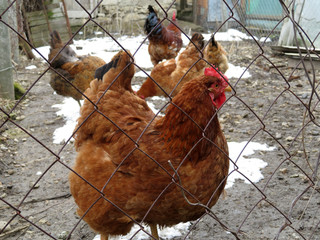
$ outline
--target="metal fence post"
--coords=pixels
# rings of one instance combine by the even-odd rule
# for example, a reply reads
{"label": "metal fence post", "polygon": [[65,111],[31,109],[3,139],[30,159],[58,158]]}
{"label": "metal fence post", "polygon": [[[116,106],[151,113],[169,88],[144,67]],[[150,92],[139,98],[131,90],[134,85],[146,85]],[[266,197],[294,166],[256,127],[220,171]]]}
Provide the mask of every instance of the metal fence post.
{"label": "metal fence post", "polygon": [[[0,21],[0,97],[3,98],[14,99],[13,73],[12,69],[11,54],[11,47],[8,27]],[[7,6],[8,1],[6,0],[0,0],[0,14],[4,12]],[[3,21],[8,22],[8,12],[1,16]]]}

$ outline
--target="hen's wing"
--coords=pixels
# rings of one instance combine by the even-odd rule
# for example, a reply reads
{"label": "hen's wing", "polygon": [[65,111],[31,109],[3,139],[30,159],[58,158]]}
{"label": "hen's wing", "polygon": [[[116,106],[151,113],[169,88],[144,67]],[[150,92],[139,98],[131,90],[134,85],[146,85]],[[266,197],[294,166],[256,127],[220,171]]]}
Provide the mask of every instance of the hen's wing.
{"label": "hen's wing", "polygon": [[[98,69],[96,73],[96,78],[102,78],[102,80],[96,79],[90,83],[90,87],[86,90],[85,95],[92,101],[85,100],[83,107],[81,109],[81,115],[78,121],[78,125],[82,124],[89,115],[90,121],[83,124],[77,133],[75,145],[79,147],[83,141],[91,138],[98,143],[112,142],[115,135],[121,132],[120,128],[124,130],[130,137],[137,138],[141,133],[140,125],[145,127],[145,123],[151,120],[154,115],[152,111],[148,106],[145,101],[138,97],[133,91],[131,87],[131,80],[135,72],[133,62],[133,58],[127,52],[121,51],[114,56],[111,62]],[[92,103],[96,103],[96,108]],[[95,108],[99,109],[98,113]]]}

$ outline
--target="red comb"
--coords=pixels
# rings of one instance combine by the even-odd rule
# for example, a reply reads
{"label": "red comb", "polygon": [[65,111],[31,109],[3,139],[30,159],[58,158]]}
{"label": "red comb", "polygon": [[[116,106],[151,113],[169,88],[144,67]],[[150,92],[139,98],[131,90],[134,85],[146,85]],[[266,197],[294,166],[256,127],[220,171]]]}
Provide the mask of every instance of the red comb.
{"label": "red comb", "polygon": [[217,70],[212,67],[208,67],[210,68],[205,68],[204,74],[206,75],[204,76],[212,76],[217,78],[221,80],[223,80],[224,84],[225,82],[227,87],[228,84],[227,83],[228,79],[224,74],[219,71],[219,72],[218,74],[218,70]]}
{"label": "red comb", "polygon": [[175,10],[173,13],[172,20],[175,21],[176,19],[176,15]]}

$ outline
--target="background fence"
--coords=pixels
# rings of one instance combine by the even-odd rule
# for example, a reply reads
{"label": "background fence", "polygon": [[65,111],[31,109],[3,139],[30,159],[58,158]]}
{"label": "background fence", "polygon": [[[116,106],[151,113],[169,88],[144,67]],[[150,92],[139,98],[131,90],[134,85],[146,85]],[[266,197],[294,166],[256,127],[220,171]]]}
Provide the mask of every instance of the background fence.
{"label": "background fence", "polygon": [[[319,174],[318,170],[320,158],[319,97],[319,53],[315,47],[320,31],[302,23],[295,16],[295,5],[302,1],[271,1],[272,8],[264,1],[238,1],[223,1],[219,3],[232,14],[220,21],[211,31],[220,31],[229,22],[228,28],[235,27],[246,33],[247,39],[241,41],[233,40],[220,42],[228,52],[229,63],[242,67],[241,74],[229,77],[233,92],[227,96],[226,103],[219,112],[219,118],[228,142],[242,143],[241,150],[246,151],[251,144],[260,143],[269,145],[258,150],[250,157],[246,155],[244,162],[248,162],[252,169],[257,162],[264,160],[265,164],[259,168],[263,176],[260,181],[255,181],[250,172],[244,171],[240,162],[241,151],[236,151],[235,145],[229,145],[230,156],[233,161],[229,179],[237,175],[241,180],[235,180],[234,185],[227,188],[227,196],[219,201],[214,207],[182,232],[180,236],[167,238],[173,239],[320,239],[320,201]],[[20,59],[11,62],[15,82],[19,83],[27,89],[23,96],[15,101],[1,99],[0,116],[0,239],[93,239],[94,234],[82,220],[75,214],[76,206],[69,193],[68,176],[74,163],[75,153],[71,137],[62,143],[54,144],[52,138],[55,130],[64,124],[66,120],[56,114],[56,109],[51,106],[62,102],[62,97],[54,94],[48,83],[50,78],[50,64],[42,59],[27,59],[25,52],[20,49]],[[86,10],[81,0],[76,2],[87,17],[83,24],[73,31],[73,38],[77,37],[86,26],[93,25],[106,36],[105,41],[120,48],[130,48],[120,36],[96,21],[96,11],[106,8],[102,1],[96,2],[91,12]],[[0,24],[9,30],[10,34],[19,37],[21,47],[26,50],[24,43],[35,49],[27,35],[5,17],[12,10],[19,16],[19,1],[8,1],[8,7],[1,11]],[[270,8],[272,13],[279,13],[267,31],[259,31],[266,33],[265,38],[258,40],[251,24],[265,20],[258,11]],[[292,34],[293,47],[274,47],[280,34],[279,25],[288,24],[288,33]],[[148,4],[171,13],[175,2],[145,1],[145,13]],[[194,6],[199,3],[199,14],[214,2],[193,1]],[[170,99],[154,100],[150,102],[160,108]],[[140,85],[145,78],[136,76],[133,83]],[[187,35],[188,24],[183,23],[181,30]],[[276,36],[270,43],[267,39],[272,35]],[[37,67],[33,69],[25,68],[31,65]],[[146,72],[152,67],[142,67]],[[169,14],[165,22],[170,19]]]}

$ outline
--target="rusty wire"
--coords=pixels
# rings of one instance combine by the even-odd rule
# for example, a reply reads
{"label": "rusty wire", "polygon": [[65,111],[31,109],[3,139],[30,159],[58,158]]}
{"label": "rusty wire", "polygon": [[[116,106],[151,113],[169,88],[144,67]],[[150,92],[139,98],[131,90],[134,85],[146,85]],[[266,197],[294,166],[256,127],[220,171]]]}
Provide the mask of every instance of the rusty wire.
{"label": "rusty wire", "polygon": [[[273,29],[268,33],[267,37],[274,33],[277,27],[287,19],[291,21],[295,30],[294,39],[297,46],[300,61],[287,77],[272,59],[266,41],[262,42],[258,41],[252,32],[240,20],[235,17],[235,8],[241,6],[241,0],[233,1],[233,6],[228,5],[229,1],[223,0],[223,4],[228,8],[230,14],[213,33],[216,34],[228,21],[232,20],[236,22],[241,30],[250,36],[255,45],[258,49],[258,53],[249,60],[242,75],[237,79],[231,82],[232,93],[216,114],[227,112],[230,102],[235,101],[240,106],[253,115],[253,119],[258,121],[246,144],[237,159],[230,159],[230,164],[234,167],[228,176],[237,173],[243,176],[250,184],[251,190],[258,194],[258,199],[249,206],[243,218],[239,220],[236,227],[225,220],[217,207],[213,210],[208,207],[209,203],[203,204],[198,199],[182,186],[178,171],[183,162],[187,159],[192,150],[204,139],[210,141],[205,134],[206,128],[202,129],[187,113],[180,109],[203,132],[203,136],[184,157],[179,165],[174,167],[170,161],[169,164],[173,171],[169,172],[152,157],[139,148],[139,142],[146,130],[164,108],[171,104],[178,108],[172,101],[173,90],[167,94],[156,81],[152,79],[165,94],[169,100],[156,114],[143,131],[137,140],[133,139],[105,114],[100,111],[97,105],[103,96],[116,81],[123,71],[132,64],[150,77],[147,71],[134,62],[134,57],[141,47],[147,40],[147,35],[131,58],[132,61],[118,75],[100,97],[97,102],[93,102],[82,92],[52,67],[46,57],[42,56],[48,66],[30,85],[23,97],[19,100],[8,110],[0,106],[0,111],[4,115],[3,122],[0,122],[0,137],[5,125],[9,124],[20,129],[44,148],[54,159],[45,170],[34,182],[21,199],[8,200],[0,195],[0,201],[4,207],[0,206],[0,210],[9,209],[13,212],[0,231],[0,239],[10,224],[19,219],[29,223],[28,228],[32,226],[40,231],[48,239],[58,239],[58,237],[47,230],[36,221],[30,219],[28,215],[23,213],[22,208],[27,203],[26,199],[33,194],[37,184],[47,177],[47,173],[58,164],[69,172],[73,172],[98,192],[100,196],[96,200],[79,219],[75,218],[73,228],[68,230],[67,239],[72,239],[84,217],[99,200],[103,199],[111,204],[140,227],[136,234],[141,231],[152,237],[144,226],[105,196],[104,191],[116,171],[121,167],[134,151],[139,151],[147,156],[149,160],[160,166],[172,180],[162,192],[150,207],[144,218],[145,218],[162,195],[170,186],[174,185],[178,187],[189,204],[202,207],[207,211],[201,218],[194,222],[183,239],[192,239],[193,230],[206,218],[210,218],[207,222],[221,226],[216,231],[227,231],[236,239],[265,239],[257,233],[253,236],[247,233],[249,227],[245,227],[252,215],[265,203],[275,212],[282,217],[282,223],[275,227],[277,231],[272,237],[276,239],[282,239],[282,235],[291,230],[301,239],[317,239],[320,233],[319,229],[320,219],[313,215],[313,225],[299,228],[295,214],[297,207],[305,198],[309,198],[298,218],[298,224],[308,220],[303,218],[312,200],[318,204],[318,212],[320,202],[314,199],[319,199],[320,190],[319,185],[319,170],[320,156],[319,149],[309,149],[305,139],[309,137],[307,131],[310,126],[319,131],[318,109],[320,100],[319,93],[319,77],[310,54],[313,53],[320,58],[315,51],[314,40],[310,39],[305,31],[294,18],[294,8],[290,9],[290,4],[294,4],[295,0],[289,1],[289,6],[282,0],[278,0],[283,9],[283,17]],[[94,106],[94,110],[78,127],[64,144],[56,152],[53,147],[44,143],[29,130],[22,126],[11,115],[22,103],[24,99],[28,98],[30,92],[49,70],[56,72],[69,84],[80,92]],[[76,172],[62,160],[61,154],[65,151],[72,138],[83,125],[93,114],[100,114],[130,139],[134,145],[133,149],[129,152],[106,182],[102,189],[97,188]],[[250,70],[261,58],[271,65],[277,75],[283,82],[285,86],[282,90],[273,100],[262,116],[255,110],[242,95],[239,87],[243,82],[243,76],[245,72]],[[278,151],[282,150],[287,155],[270,161],[278,161],[262,185],[255,183],[239,169],[238,160],[250,142],[257,138],[259,134],[266,134],[277,145]],[[269,117],[274,107],[287,93],[294,98],[303,109],[304,113],[299,129],[292,129],[292,134],[296,133],[290,145],[285,145],[268,126]],[[305,178],[306,183],[291,201],[289,209],[282,209],[277,202],[282,200],[272,198],[269,188],[281,169],[286,164],[292,164],[299,173],[299,177]],[[127,51],[125,46],[121,45],[115,36],[97,22],[92,16],[93,12],[98,10],[103,1],[99,1],[91,12],[82,5],[80,1],[74,0],[88,15],[84,24],[75,31],[73,35],[65,44],[72,42],[75,36],[90,22],[97,26],[123,50]],[[299,64],[303,66],[302,70],[305,84],[309,85],[311,91],[307,102],[293,89],[291,78],[297,70]],[[18,0],[13,0],[5,11],[0,14],[0,23],[5,25],[31,47],[36,49],[28,40],[12,26],[3,20],[3,16]],[[149,2],[159,8],[163,14],[159,23],[172,22],[167,12],[176,4],[173,0],[166,10],[158,0]],[[302,146],[308,168],[296,159],[299,151],[295,149],[295,145]],[[205,61],[213,67],[209,62],[205,60],[203,52],[205,45],[203,49],[198,49],[200,57],[183,76],[179,82],[184,78],[195,64],[200,61]],[[176,26],[190,41],[190,37],[177,24]],[[307,69],[306,61],[311,62],[311,71]],[[265,219],[254,219],[260,222],[264,227]],[[306,49],[307,54],[303,56],[301,48]],[[298,35],[302,40],[302,45],[298,43]],[[308,192],[312,189],[312,195],[309,197]],[[313,150],[314,156],[309,156]],[[289,185],[290,188],[296,188]]]}

